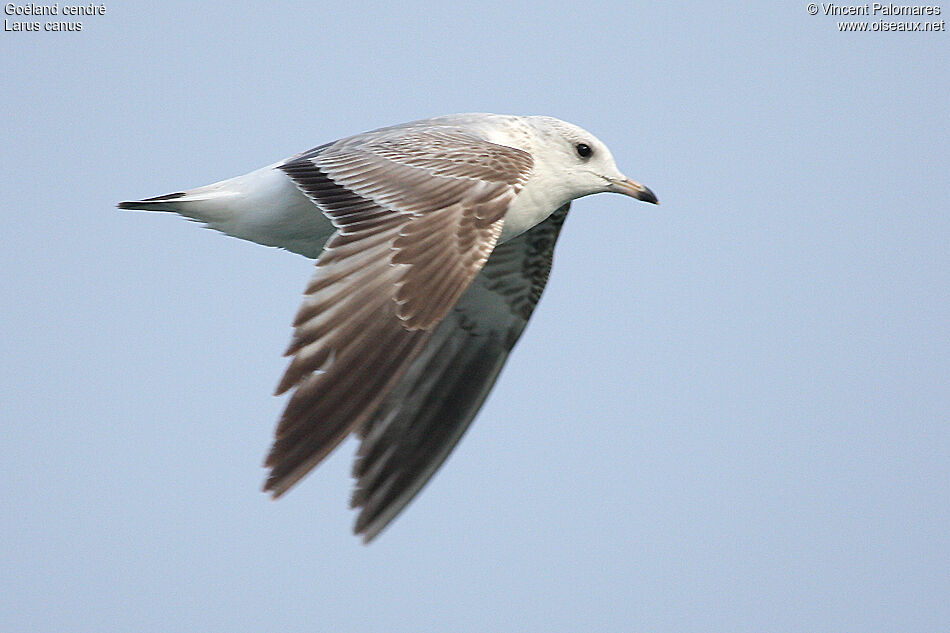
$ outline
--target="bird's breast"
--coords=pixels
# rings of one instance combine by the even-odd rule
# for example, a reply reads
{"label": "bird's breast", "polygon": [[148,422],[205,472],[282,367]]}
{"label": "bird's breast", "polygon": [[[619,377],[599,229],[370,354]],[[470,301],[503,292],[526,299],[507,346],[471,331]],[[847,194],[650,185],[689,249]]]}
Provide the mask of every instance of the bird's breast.
{"label": "bird's breast", "polygon": [[555,183],[551,183],[539,178],[532,178],[525,185],[511,203],[505,217],[503,229],[499,239],[500,244],[530,229],[546,219],[556,210],[571,199],[568,191]]}

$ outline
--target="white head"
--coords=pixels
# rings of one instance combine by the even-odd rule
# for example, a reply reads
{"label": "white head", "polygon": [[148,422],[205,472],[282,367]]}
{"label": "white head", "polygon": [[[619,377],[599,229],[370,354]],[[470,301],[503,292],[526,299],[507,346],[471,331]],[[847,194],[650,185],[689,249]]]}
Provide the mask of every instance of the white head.
{"label": "white head", "polygon": [[617,167],[613,157],[606,145],[590,133],[577,126],[555,118],[544,116],[523,117],[532,129],[531,142],[534,146],[529,150],[535,160],[537,173],[544,176],[544,186],[552,188],[555,197],[562,198],[564,202],[587,195],[606,192],[622,193],[643,201],[658,204],[657,198],[649,188],[624,176]]}

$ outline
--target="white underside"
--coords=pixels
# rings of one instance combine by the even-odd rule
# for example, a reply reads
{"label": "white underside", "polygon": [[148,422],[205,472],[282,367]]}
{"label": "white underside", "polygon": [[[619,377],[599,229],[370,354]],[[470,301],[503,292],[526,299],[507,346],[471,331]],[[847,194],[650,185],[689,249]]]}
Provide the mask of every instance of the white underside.
{"label": "white underside", "polygon": [[503,243],[532,228],[546,219],[556,210],[571,199],[569,195],[561,195],[538,178],[531,178],[511,203],[506,214],[502,232],[499,238],[499,243]]}

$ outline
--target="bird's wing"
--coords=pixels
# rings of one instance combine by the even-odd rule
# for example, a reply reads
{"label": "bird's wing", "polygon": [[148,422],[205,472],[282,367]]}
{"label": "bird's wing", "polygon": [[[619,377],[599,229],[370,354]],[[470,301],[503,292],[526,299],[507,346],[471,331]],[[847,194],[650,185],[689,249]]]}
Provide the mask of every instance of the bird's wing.
{"label": "bird's wing", "polygon": [[354,529],[368,543],[412,500],[452,451],[481,406],[527,322],[545,286],[551,268],[554,246],[570,205],[564,205],[543,222],[519,236],[496,247],[484,267],[447,317],[440,323],[422,351],[361,432],[363,437],[353,472],[357,482],[351,506],[361,508]]}
{"label": "bird's wing", "polygon": [[498,239],[508,206],[528,179],[533,165],[530,155],[453,129],[391,129],[343,140],[292,159],[279,167],[319,206],[336,228],[316,263],[316,271],[295,320],[295,334],[286,355],[294,355],[277,389],[278,394],[295,388],[277,427],[275,441],[265,464],[272,469],[264,488],[278,497],[316,465],[350,432],[363,426],[483,266]]}

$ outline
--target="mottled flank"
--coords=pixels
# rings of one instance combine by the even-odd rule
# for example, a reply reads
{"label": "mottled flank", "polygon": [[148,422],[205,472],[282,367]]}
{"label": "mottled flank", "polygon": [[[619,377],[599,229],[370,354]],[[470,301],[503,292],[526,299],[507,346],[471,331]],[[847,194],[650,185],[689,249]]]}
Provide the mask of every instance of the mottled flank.
{"label": "mottled flank", "polygon": [[[520,248],[496,249],[490,261],[494,265],[485,267],[483,271],[486,287],[504,297],[512,312],[527,321],[530,317],[546,285],[553,262],[553,249],[570,206],[568,203],[552,213],[548,219],[510,242],[516,242]],[[516,260],[508,266],[500,265],[507,259]]]}
{"label": "mottled flank", "polygon": [[[566,204],[543,222],[525,233],[496,247],[483,269],[459,300],[454,310],[440,324],[419,355],[360,432],[363,439],[353,471],[357,484],[350,505],[361,509],[354,529],[368,541],[377,535],[414,497],[442,464],[469,426],[494,383],[508,355],[520,336],[544,289],[553,260],[554,246],[569,208]],[[495,302],[509,307],[508,317],[485,308]]]}

